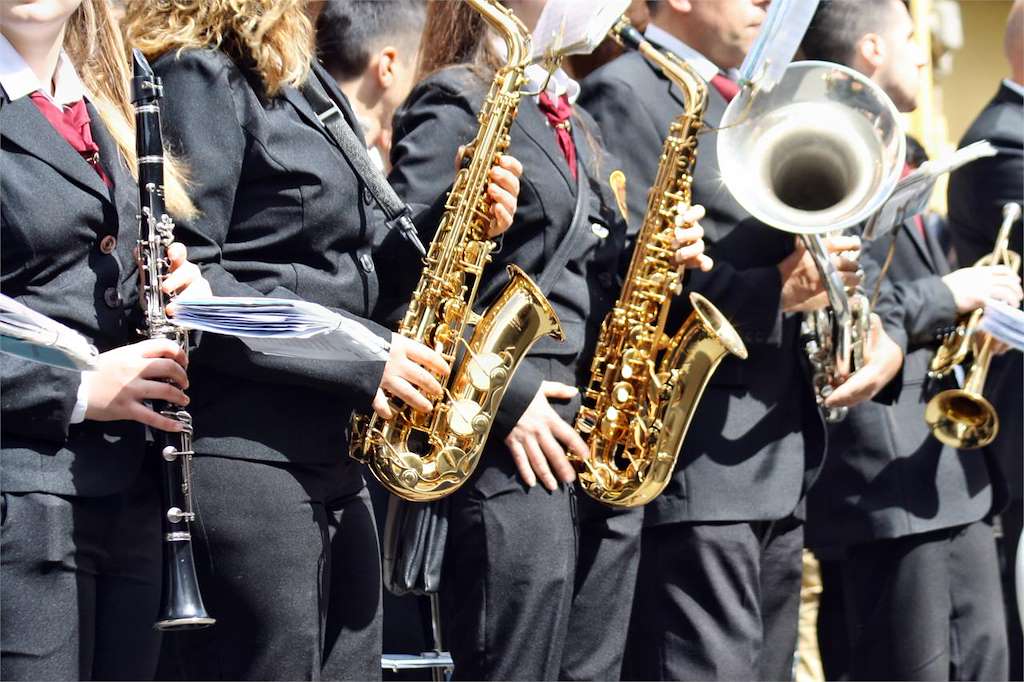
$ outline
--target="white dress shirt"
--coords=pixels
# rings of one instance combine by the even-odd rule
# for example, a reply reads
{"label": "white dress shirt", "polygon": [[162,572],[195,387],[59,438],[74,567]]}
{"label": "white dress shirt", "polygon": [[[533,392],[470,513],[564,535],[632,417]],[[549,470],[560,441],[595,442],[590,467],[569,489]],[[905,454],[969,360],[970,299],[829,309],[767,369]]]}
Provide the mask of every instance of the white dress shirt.
{"label": "white dress shirt", "polygon": [[1003,79],[1002,84],[1020,96],[1024,97],[1024,85],[1010,79]]}
{"label": "white dress shirt", "polygon": [[671,52],[684,61],[695,70],[700,77],[709,83],[721,70],[715,64],[697,51],[666,31],[651,23],[644,32],[645,37],[650,41]]}

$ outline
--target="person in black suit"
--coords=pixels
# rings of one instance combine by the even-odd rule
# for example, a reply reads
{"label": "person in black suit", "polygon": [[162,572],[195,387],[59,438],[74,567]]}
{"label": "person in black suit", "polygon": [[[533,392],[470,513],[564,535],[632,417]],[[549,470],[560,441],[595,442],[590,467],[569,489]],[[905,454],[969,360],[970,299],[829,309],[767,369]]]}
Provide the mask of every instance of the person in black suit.
{"label": "person in black suit", "polygon": [[[999,154],[965,166],[951,174],[948,191],[949,229],[959,265],[971,265],[981,257],[991,253],[998,228],[1002,221],[1002,206],[1007,202],[1024,203],[1024,2],[1017,0],[1012,7],[1005,32],[1004,51],[1011,70],[1011,77],[1003,80],[996,94],[971,125],[960,141],[962,146],[987,138],[997,149]],[[993,360],[984,395],[996,406],[1000,421],[1000,434],[986,451],[999,462],[1009,486],[1009,503],[1001,514],[1006,579],[1004,583],[1010,607],[1010,679],[1020,679],[1024,674],[1024,645],[1018,613],[1013,567],[1024,519],[1024,426],[1024,361],[1021,354],[1014,352]],[[1011,231],[1009,248],[1022,254],[1022,226],[1019,220]]]}
{"label": "person in black suit", "polygon": [[[578,387],[588,382],[590,358],[600,323],[621,287],[616,273],[628,258],[625,223],[610,180],[621,166],[605,150],[595,123],[584,110],[573,105],[579,86],[559,69],[549,80],[543,68],[530,67],[525,91],[541,94],[523,97],[511,130],[509,151],[523,162],[524,172],[518,212],[484,277],[477,303],[478,313],[493,301],[507,280],[503,273],[507,264],[517,264],[536,280],[557,276],[547,295],[565,329],[565,343],[541,339],[512,378],[476,473],[450,499],[448,536],[441,585],[442,619],[458,679],[618,679],[624,645],[621,634],[629,618],[639,545],[640,512],[606,509],[573,489],[574,471],[565,452],[584,457],[588,448],[571,426],[579,406]],[[391,181],[414,204],[427,204],[452,180],[454,169],[445,161],[458,146],[472,140],[478,128],[477,115],[503,55],[495,49],[482,18],[463,2],[430,4],[419,66],[425,76],[395,115]],[[679,233],[677,263],[707,267],[699,225]],[[527,26],[535,24],[544,2],[512,2],[508,5]],[[564,244],[571,250],[564,265],[549,265]]]}
{"label": "person in black suit", "polygon": [[[749,359],[726,358],[710,381],[684,443],[674,476],[664,493],[646,507],[638,585],[627,652],[626,673],[633,679],[790,679],[795,648],[803,539],[803,498],[821,463],[826,431],[813,394],[799,336],[800,312],[822,305],[821,282],[812,260],[795,237],[761,224],[743,210],[721,183],[713,131],[700,135],[693,187],[694,200],[706,206],[705,239],[717,266],[708,273],[694,272],[687,286],[705,295],[730,319],[748,347]],[[642,210],[670,122],[683,111],[682,93],[638,53],[623,56],[591,74],[583,83],[583,101],[596,117],[612,152],[622,159],[631,190],[629,204],[632,225]],[[714,129],[737,88],[722,70],[739,67],[766,14],[768,3],[758,0],[724,0],[720,2],[666,2],[655,5],[646,39],[690,62],[708,85],[707,125]],[[887,339],[885,352],[828,399],[832,405],[874,395],[898,369],[899,351]],[[837,262],[849,287],[858,283],[857,264],[845,258]],[[829,242],[834,253],[857,247],[857,239],[844,237]]]}
{"label": "person in black suit", "polygon": [[[892,406],[869,403],[852,407],[846,420],[831,429],[825,470],[810,495],[808,545],[841,552],[842,589],[849,628],[851,679],[1007,679],[1007,652],[994,540],[988,517],[1004,480],[981,453],[957,451],[934,438],[923,418],[925,404],[938,392],[956,386],[956,379],[929,380],[928,368],[945,330],[960,316],[992,298],[1018,305],[1022,296],[1019,279],[1006,267],[970,267],[951,272],[938,239],[920,218],[898,225],[888,277],[901,311],[907,346],[899,396]],[[820,6],[802,43],[806,58],[839,62],[865,74],[882,87],[901,111],[913,111],[926,56],[914,41],[914,24],[903,0],[834,0]],[[884,262],[892,240],[878,239],[869,246],[867,257]]]}
{"label": "person in black suit", "polygon": [[[376,305],[380,284],[371,250],[384,240],[384,218],[366,187],[298,87],[316,77],[357,137],[360,133],[353,112],[329,75],[312,58],[312,25],[300,0],[250,2],[259,19],[239,14],[233,2],[204,0],[190,3],[129,2],[126,22],[131,41],[151,56],[165,86],[165,135],[189,165],[192,195],[200,214],[178,226],[216,294],[283,297],[317,302],[356,320],[391,343],[388,362],[316,361],[258,355],[233,339],[205,335],[193,359],[193,410],[197,459],[194,495],[204,520],[197,533],[197,568],[216,627],[169,638],[163,674],[193,679],[372,679],[380,677],[380,563],[373,517],[360,467],[347,456],[347,428],[351,411],[373,409],[386,419],[390,414],[386,394],[427,412],[448,368],[440,355],[367,319]],[[492,171],[496,231],[510,224],[518,184],[515,159],[503,158]],[[416,252],[395,233],[392,253]]]}
{"label": "person in black suit", "polygon": [[[152,628],[159,610],[161,577],[161,511],[157,460],[145,458],[145,426],[177,432],[179,424],[153,411],[146,402],[154,399],[188,405],[185,353],[169,340],[140,341],[136,330],[142,322],[133,249],[138,239],[138,189],[131,171],[136,163],[124,46],[105,0],[86,0],[35,6],[0,4],[0,178],[2,251],[0,289],[6,295],[86,336],[100,351],[95,368],[82,374],[0,354],[2,436],[0,473],[0,677],[7,679],[151,679],[156,668],[160,635]],[[171,275],[164,281],[166,294],[201,295],[210,291],[195,266],[187,263],[181,243],[170,247]],[[174,216],[186,215],[192,209],[168,162],[167,202]],[[96,41],[86,59],[85,36]]]}

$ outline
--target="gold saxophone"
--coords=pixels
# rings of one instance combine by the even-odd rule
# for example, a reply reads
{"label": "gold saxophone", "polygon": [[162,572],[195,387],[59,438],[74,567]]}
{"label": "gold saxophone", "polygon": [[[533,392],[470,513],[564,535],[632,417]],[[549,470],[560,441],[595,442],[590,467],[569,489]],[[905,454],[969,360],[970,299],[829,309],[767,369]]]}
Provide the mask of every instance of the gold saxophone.
{"label": "gold saxophone", "polygon": [[490,168],[510,143],[509,132],[517,112],[530,51],[530,34],[523,24],[496,0],[467,0],[502,37],[507,45],[507,63],[498,70],[479,114],[479,130],[454,181],[440,225],[425,258],[424,269],[398,333],[439,350],[453,368],[444,382],[444,395],[427,415],[416,412],[406,405],[392,403],[393,419],[359,416],[354,419],[350,455],[366,463],[375,477],[394,494],[409,501],[430,501],[452,493],[468,479],[476,467],[509,380],[533,344],[545,335],[564,339],[558,317],[543,294],[519,267],[508,266],[511,281],[482,316],[472,312],[483,271],[496,244],[487,238],[492,202],[486,193]]}
{"label": "gold saxophone", "polygon": [[692,172],[696,158],[696,136],[701,127],[707,102],[707,86],[684,62],[651,46],[624,18],[612,30],[612,35],[660,67],[685,94],[686,110],[673,121],[665,141],[657,175],[622,292],[603,323],[591,367],[591,378],[575,425],[588,441],[589,457],[575,462],[583,489],[594,499],[614,507],[640,506],[655,498],[670,480],[691,417],[712,374],[727,352],[746,359],[747,351],[735,329],[711,303],[695,292],[688,295],[694,311],[671,339],[664,331],[669,309],[680,286],[681,275],[673,260],[674,231],[691,204]]}
{"label": "gold saxophone", "polygon": [[[925,419],[935,437],[943,443],[962,450],[979,449],[989,444],[998,436],[999,426],[998,415],[994,406],[982,395],[992,357],[992,338],[988,335],[980,342],[975,335],[984,312],[982,307],[961,318],[954,330],[947,335],[931,361],[929,378],[942,378],[954,370],[955,366],[966,362],[970,355],[973,359],[962,389],[948,389],[937,394],[926,404]],[[1003,219],[992,253],[977,260],[975,266],[1006,265],[1018,273],[1021,266],[1021,255],[1008,248],[1011,228],[1022,215],[1021,205],[1011,202],[1003,206]]]}

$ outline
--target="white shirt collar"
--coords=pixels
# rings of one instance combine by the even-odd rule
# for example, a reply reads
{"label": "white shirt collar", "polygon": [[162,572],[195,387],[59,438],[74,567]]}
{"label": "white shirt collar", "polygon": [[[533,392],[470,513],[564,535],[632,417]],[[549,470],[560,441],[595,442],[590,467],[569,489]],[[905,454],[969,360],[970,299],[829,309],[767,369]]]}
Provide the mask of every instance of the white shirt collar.
{"label": "white shirt collar", "polygon": [[50,88],[41,82],[23,58],[4,36],[0,33],[0,84],[12,102],[39,90],[53,103],[60,108],[78,101],[86,95],[84,86],[70,60],[64,52],[60,53],[54,78],[54,94],[50,96]]}
{"label": "white shirt collar", "polygon": [[[524,70],[528,83],[524,86],[527,92],[538,93],[547,80],[546,92],[554,99],[556,99],[565,94],[570,104],[575,104],[580,92],[580,84],[571,77],[560,67],[548,79],[548,71],[539,64],[531,64]],[[499,56],[503,58],[507,55],[507,46],[492,30],[489,34],[494,48]]]}
{"label": "white shirt collar", "polygon": [[580,86],[578,82],[570,77],[562,68],[558,68],[548,80],[548,71],[539,64],[533,64],[527,67],[525,74],[528,81],[526,87],[528,92],[539,92],[547,79],[546,91],[554,100],[565,94],[570,104],[575,104],[580,92]]}
{"label": "white shirt collar", "polygon": [[710,82],[712,78],[720,73],[720,69],[708,59],[673,35],[653,24],[649,24],[644,33],[647,39],[668,50],[688,63],[705,81]]}
{"label": "white shirt collar", "polygon": [[1004,79],[1002,82],[1004,86],[1005,86],[1024,98],[1024,85],[1018,83],[1010,79]]}

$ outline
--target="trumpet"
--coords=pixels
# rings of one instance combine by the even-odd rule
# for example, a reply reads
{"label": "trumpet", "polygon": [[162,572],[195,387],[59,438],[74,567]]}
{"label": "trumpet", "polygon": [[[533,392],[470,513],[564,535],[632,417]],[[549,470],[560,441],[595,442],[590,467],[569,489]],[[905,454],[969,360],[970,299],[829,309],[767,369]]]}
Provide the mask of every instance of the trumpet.
{"label": "trumpet", "polygon": [[[941,378],[952,372],[956,365],[963,363],[973,354],[973,361],[962,389],[951,389],[940,392],[929,401],[925,410],[925,419],[935,437],[945,444],[964,450],[978,449],[991,443],[998,434],[999,426],[998,416],[992,404],[982,395],[992,357],[992,338],[986,335],[981,341],[974,337],[984,312],[980,307],[962,319],[953,331],[946,336],[931,362],[929,378]],[[1012,202],[1003,205],[1003,220],[992,252],[977,261],[976,266],[1005,265],[1018,272],[1021,266],[1021,255],[1008,249],[1010,233],[1013,225],[1022,217],[1021,205]]]}
{"label": "trumpet", "polygon": [[[723,181],[739,204],[758,220],[777,229],[800,235],[820,272],[829,303],[828,309],[806,313],[802,328],[807,353],[813,369],[816,400],[821,405],[841,378],[862,366],[870,319],[870,303],[862,291],[848,292],[828,254],[821,235],[856,225],[878,210],[896,187],[905,157],[905,137],[899,125],[899,112],[881,88],[854,70],[828,62],[806,61],[790,64],[780,81],[768,92],[743,93],[732,101],[723,117],[718,137],[718,152]],[[839,421],[846,416],[846,408],[825,411],[827,421]]]}

